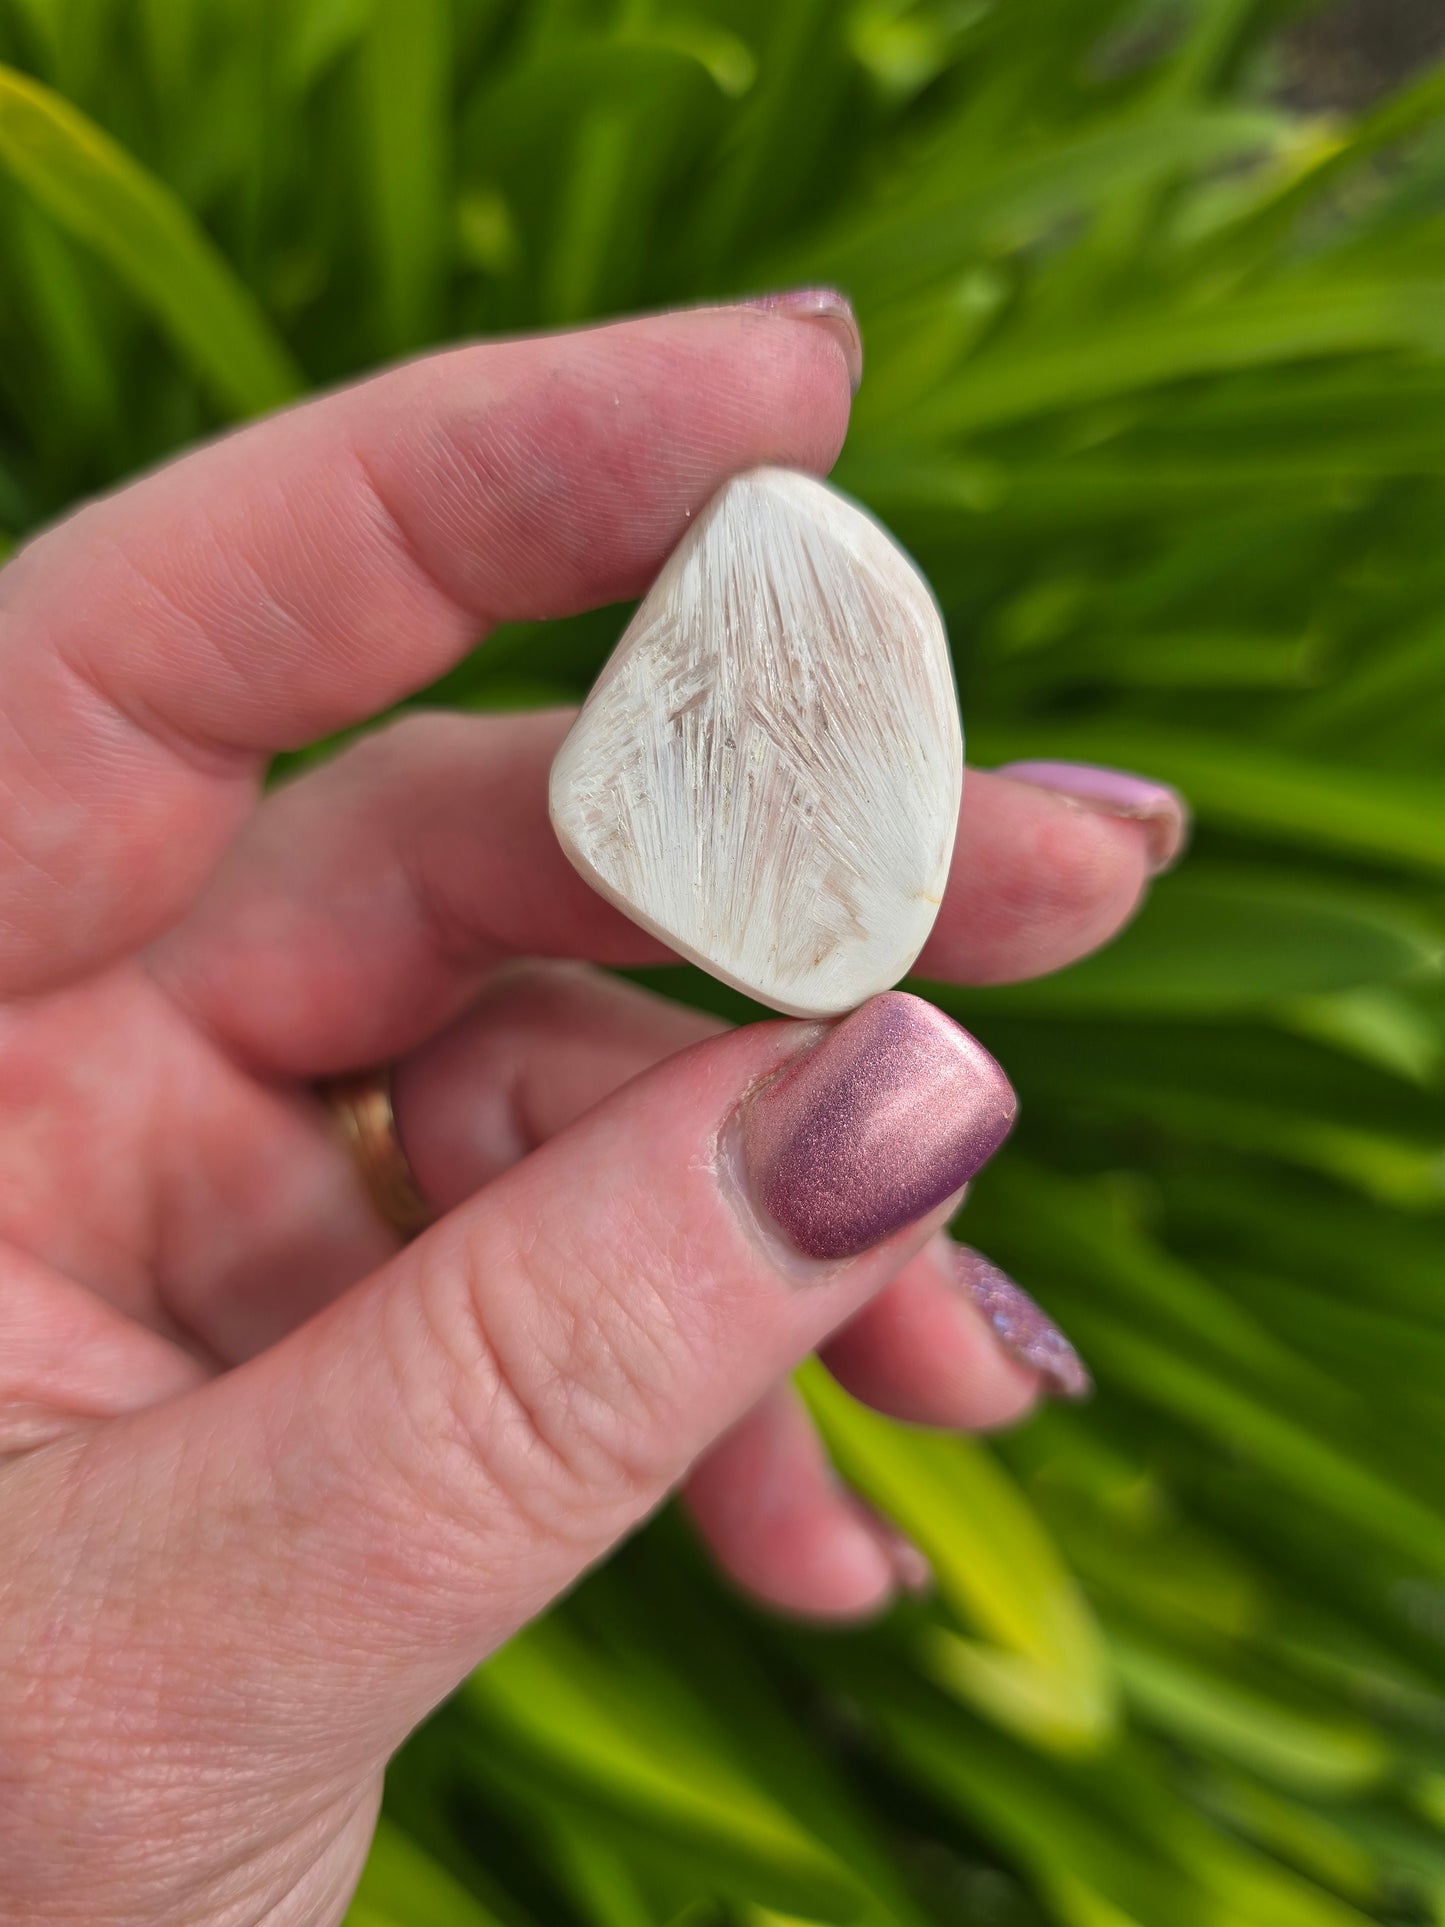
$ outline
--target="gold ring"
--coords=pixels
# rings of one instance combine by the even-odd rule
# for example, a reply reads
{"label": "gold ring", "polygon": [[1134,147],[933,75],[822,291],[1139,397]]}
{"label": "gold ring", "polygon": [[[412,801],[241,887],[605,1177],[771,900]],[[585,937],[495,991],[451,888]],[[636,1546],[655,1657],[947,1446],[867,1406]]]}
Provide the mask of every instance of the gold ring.
{"label": "gold ring", "polygon": [[393,1105],[391,1069],[384,1068],[330,1081],[323,1090],[339,1132],[377,1212],[389,1226],[408,1239],[427,1227],[437,1215],[423,1196],[400,1139]]}

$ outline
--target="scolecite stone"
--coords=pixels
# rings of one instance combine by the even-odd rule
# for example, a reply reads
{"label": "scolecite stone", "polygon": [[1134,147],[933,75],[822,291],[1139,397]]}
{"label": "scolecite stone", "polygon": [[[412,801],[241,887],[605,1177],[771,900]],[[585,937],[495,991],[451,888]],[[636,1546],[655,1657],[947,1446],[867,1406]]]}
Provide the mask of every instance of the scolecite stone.
{"label": "scolecite stone", "polygon": [[552,767],[551,816],[564,851],[593,887],[681,955],[775,1009],[800,1016],[836,1015],[895,983],[911,966],[932,927],[948,875],[962,789],[963,743],[953,672],[939,609],[915,565],[870,516],[818,480],[782,469],[758,469],[727,482],[687,531],[609,659]]}

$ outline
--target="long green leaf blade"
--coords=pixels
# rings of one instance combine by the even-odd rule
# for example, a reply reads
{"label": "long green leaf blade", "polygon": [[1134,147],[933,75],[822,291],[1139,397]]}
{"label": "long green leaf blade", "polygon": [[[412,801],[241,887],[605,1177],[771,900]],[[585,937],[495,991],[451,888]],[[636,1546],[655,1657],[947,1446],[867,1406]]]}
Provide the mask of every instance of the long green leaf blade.
{"label": "long green leaf blade", "polygon": [[0,67],[0,164],[69,232],[103,258],[167,332],[225,410],[236,415],[256,414],[289,400],[301,387],[299,372],[257,305],[180,202],[102,131],[59,96],[13,70]]}

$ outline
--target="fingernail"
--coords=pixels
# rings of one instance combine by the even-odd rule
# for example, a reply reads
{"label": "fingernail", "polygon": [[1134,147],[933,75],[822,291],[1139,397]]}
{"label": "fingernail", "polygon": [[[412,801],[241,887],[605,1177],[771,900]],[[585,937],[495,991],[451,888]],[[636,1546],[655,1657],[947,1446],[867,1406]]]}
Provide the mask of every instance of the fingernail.
{"label": "fingernail", "polygon": [[889,1519],[854,1494],[855,1505],[868,1530],[887,1558],[898,1590],[917,1598],[927,1597],[935,1589],[936,1579],[933,1567],[926,1554]]}
{"label": "fingernail", "polygon": [[1084,1398],[1093,1390],[1091,1377],[1070,1341],[1021,1287],[974,1249],[961,1245],[954,1245],[954,1263],[959,1286],[992,1329],[1002,1349],[1013,1359],[1038,1372],[1056,1395],[1073,1400]]}
{"label": "fingernail", "polygon": [[897,991],[872,998],[789,1063],[747,1101],[742,1118],[742,1153],[754,1196],[784,1235],[807,1257],[830,1261],[855,1256],[928,1213],[958,1191],[1001,1145],[1013,1123],[1017,1100],[1001,1068],[975,1039],[926,1001]]}
{"label": "fingernail", "polygon": [[851,305],[845,296],[831,288],[808,288],[766,294],[745,299],[738,304],[798,319],[812,321],[826,328],[836,339],[843,352],[853,394],[858,392],[863,376],[863,346],[860,328]]}
{"label": "fingernail", "polygon": [[1183,852],[1190,828],[1189,809],[1182,796],[1172,787],[1129,772],[1087,764],[1043,760],[1014,762],[999,767],[997,774],[1063,795],[1081,806],[1120,819],[1139,822],[1145,827],[1151,874],[1158,875],[1171,867]]}

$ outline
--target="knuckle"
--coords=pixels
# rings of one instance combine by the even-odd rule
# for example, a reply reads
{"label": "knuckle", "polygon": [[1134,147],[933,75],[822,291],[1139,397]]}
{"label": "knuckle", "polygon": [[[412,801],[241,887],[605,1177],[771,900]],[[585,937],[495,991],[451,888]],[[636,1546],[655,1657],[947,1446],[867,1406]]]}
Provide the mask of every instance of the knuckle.
{"label": "knuckle", "polygon": [[429,1428],[442,1421],[444,1438],[458,1453],[439,1460],[453,1497],[474,1524],[487,1524],[501,1507],[537,1534],[598,1550],[650,1507],[680,1472],[675,1442],[683,1430],[679,1388],[688,1375],[687,1347],[658,1276],[667,1254],[648,1252],[638,1225],[598,1233],[597,1249],[628,1249],[630,1261],[622,1284],[612,1266],[532,1225],[522,1235],[473,1230],[427,1259],[417,1293],[433,1358]]}

